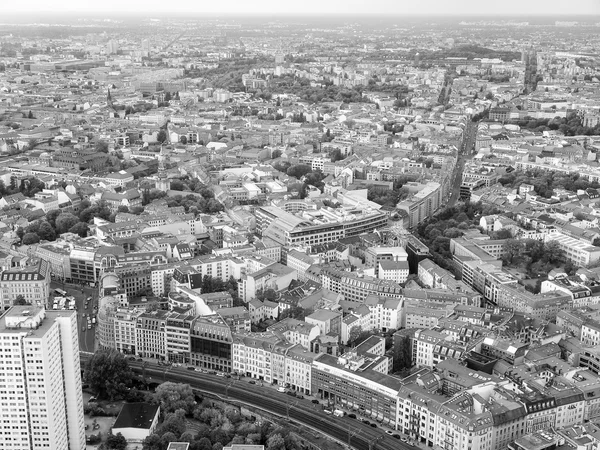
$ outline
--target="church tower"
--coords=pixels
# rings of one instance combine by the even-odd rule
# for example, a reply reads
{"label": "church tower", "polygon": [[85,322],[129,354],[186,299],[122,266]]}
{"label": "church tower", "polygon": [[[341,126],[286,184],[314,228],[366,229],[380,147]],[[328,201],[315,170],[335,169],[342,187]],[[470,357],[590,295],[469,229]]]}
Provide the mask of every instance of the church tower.
{"label": "church tower", "polygon": [[156,188],[157,189],[163,192],[167,192],[170,188],[170,181],[167,176],[166,169],[166,165],[169,161],[169,157],[164,152],[162,145],[161,146],[161,150],[158,158],[159,162],[158,171],[157,177]]}

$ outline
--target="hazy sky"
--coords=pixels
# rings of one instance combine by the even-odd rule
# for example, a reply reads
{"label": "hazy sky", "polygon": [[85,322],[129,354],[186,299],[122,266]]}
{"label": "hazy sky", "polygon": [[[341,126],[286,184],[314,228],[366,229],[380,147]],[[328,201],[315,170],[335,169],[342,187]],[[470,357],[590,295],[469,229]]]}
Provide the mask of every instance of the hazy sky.
{"label": "hazy sky", "polygon": [[40,12],[44,11],[57,12],[104,12],[113,14],[139,12],[145,15],[164,12],[224,13],[239,14],[252,13],[259,14],[270,13],[274,14],[301,13],[317,14],[321,13],[362,14],[367,13],[481,15],[555,15],[559,14],[572,15],[600,15],[600,0],[508,0],[496,1],[474,0],[225,0],[221,1],[209,0],[27,0],[23,1],[1,1],[3,13]]}

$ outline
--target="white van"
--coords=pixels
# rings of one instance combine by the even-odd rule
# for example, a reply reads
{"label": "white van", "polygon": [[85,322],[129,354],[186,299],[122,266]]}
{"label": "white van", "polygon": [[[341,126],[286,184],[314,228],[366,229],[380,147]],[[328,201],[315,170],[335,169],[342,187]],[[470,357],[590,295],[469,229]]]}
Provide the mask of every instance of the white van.
{"label": "white van", "polygon": [[334,414],[334,416],[338,417],[342,417],[344,416],[344,412],[342,410],[336,409],[333,414]]}
{"label": "white van", "polygon": [[285,393],[286,391],[287,390],[283,387],[280,387],[276,390],[278,390],[278,392]]}

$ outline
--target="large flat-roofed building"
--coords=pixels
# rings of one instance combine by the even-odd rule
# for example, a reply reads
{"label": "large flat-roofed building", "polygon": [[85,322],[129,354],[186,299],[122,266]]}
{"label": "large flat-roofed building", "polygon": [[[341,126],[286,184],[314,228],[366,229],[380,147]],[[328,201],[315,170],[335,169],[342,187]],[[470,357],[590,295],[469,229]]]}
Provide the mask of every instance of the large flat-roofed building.
{"label": "large flat-roofed building", "polygon": [[395,428],[397,421],[397,411],[398,391],[402,385],[401,380],[369,368],[371,361],[364,357],[352,359],[323,354],[314,359],[312,374],[312,393],[326,400],[335,405],[339,405],[351,410],[356,410],[367,416]]}
{"label": "large flat-roofed building", "polygon": [[587,266],[600,260],[600,248],[594,246],[583,240],[575,238],[559,232],[545,235],[544,240],[547,243],[551,241],[557,242],[559,246],[565,253],[565,257],[576,265],[583,267]]}
{"label": "large flat-roofed building", "polygon": [[324,209],[302,211],[296,215],[287,212],[280,208],[272,206],[266,206],[255,209],[257,228],[257,233],[262,236],[270,238],[281,245],[288,246],[314,245],[337,241],[345,237],[355,236],[385,227],[388,219],[385,214],[375,210],[349,207],[334,210]]}
{"label": "large flat-roofed building", "polygon": [[43,307],[29,306],[12,306],[0,319],[0,348],[2,356],[0,371],[2,407],[0,411],[0,449],[60,450],[83,450],[86,445],[85,437],[82,390],[76,311],[46,311]]}
{"label": "large flat-roofed building", "polygon": [[407,214],[406,224],[408,228],[412,228],[418,225],[434,214],[442,205],[443,192],[441,184],[436,182],[430,182],[420,188],[420,190],[410,197],[402,201],[397,204],[397,209],[404,210]]}

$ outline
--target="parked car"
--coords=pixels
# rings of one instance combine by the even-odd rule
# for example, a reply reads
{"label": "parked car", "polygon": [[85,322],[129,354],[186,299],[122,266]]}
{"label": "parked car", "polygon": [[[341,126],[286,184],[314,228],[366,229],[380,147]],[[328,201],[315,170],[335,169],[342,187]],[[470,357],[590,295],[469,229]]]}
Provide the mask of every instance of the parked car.
{"label": "parked car", "polygon": [[310,401],[314,404],[319,404],[319,401],[316,399],[314,399]]}
{"label": "parked car", "polygon": [[138,362],[143,362],[143,359],[142,358],[138,358],[137,361]]}
{"label": "parked car", "polygon": [[276,390],[278,390],[278,392],[285,393],[286,391],[287,390],[283,387],[280,387]]}
{"label": "parked car", "polygon": [[304,396],[300,394],[296,394],[296,398],[300,399],[304,399],[305,398]]}
{"label": "parked car", "polygon": [[385,431],[388,435],[392,435],[394,433],[390,430],[385,430]]}
{"label": "parked car", "polygon": [[131,356],[127,358],[129,361],[135,361],[135,357]]}
{"label": "parked car", "polygon": [[356,419],[356,415],[353,413],[351,413],[347,415],[347,417],[352,419]]}
{"label": "parked car", "polygon": [[249,384],[255,384],[257,383],[253,380],[249,380],[249,382],[248,380]]}
{"label": "parked car", "polygon": [[191,366],[189,366],[188,365],[187,370],[195,370],[197,369]]}
{"label": "parked car", "polygon": [[372,423],[369,425],[373,428],[377,428],[377,424],[376,423]]}
{"label": "parked car", "polygon": [[370,422],[368,420],[364,419],[362,419],[362,422],[367,425],[370,425]]}
{"label": "parked car", "polygon": [[323,410],[325,414],[330,415],[332,414],[332,411],[328,409],[325,409]]}
{"label": "parked car", "polygon": [[292,396],[292,397],[296,397],[296,395],[297,395],[295,391],[288,390],[287,392],[286,390],[286,394]]}

